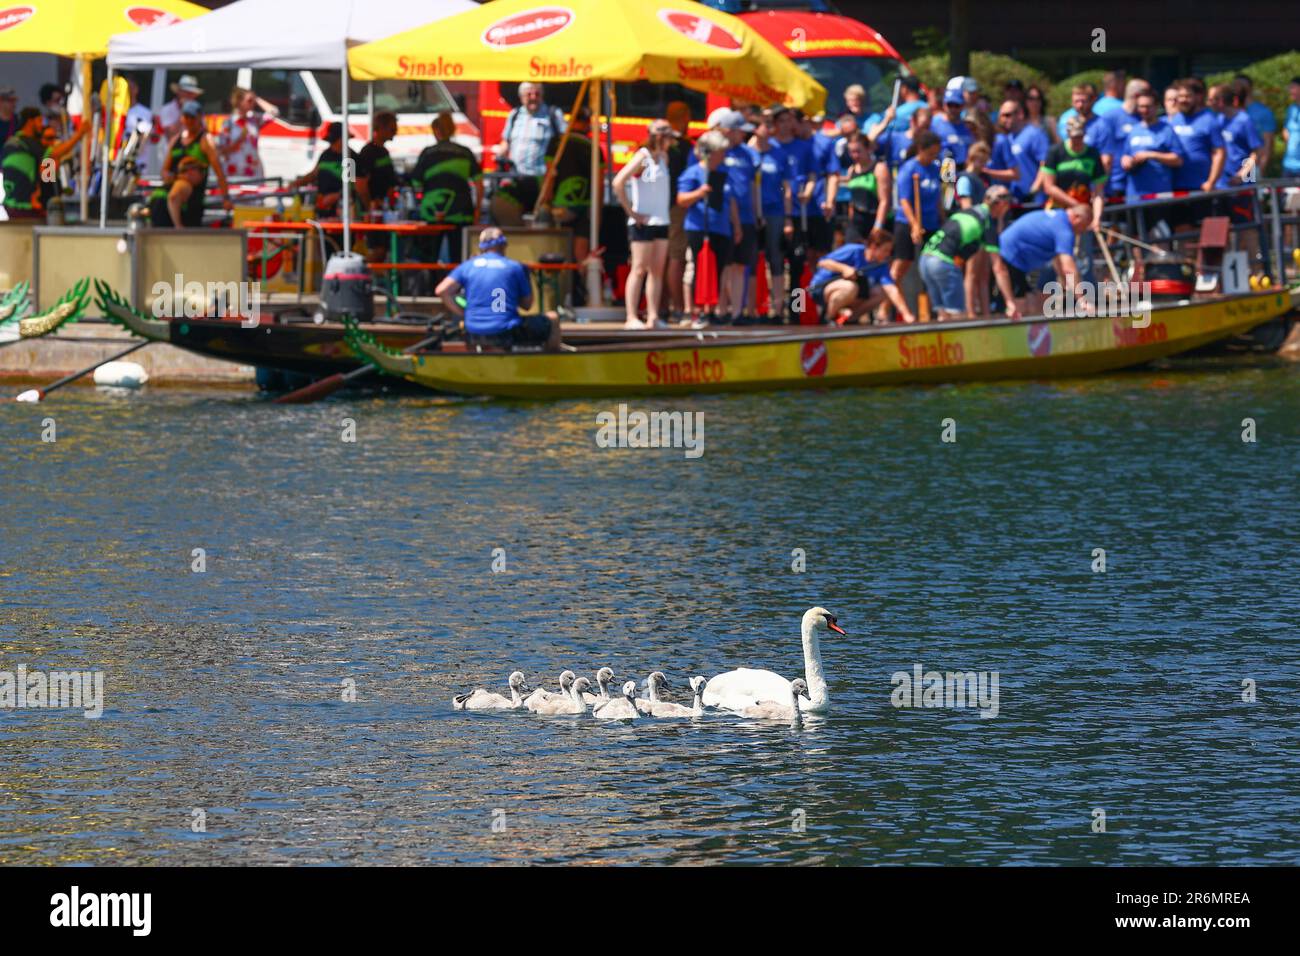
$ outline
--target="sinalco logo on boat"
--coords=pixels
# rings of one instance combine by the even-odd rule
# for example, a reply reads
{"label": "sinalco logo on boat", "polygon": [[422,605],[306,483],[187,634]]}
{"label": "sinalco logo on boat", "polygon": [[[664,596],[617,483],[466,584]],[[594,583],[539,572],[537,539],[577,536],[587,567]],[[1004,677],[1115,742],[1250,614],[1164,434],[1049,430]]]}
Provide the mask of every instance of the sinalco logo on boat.
{"label": "sinalco logo on boat", "polygon": [[662,9],[657,12],[661,21],[676,31],[690,39],[705,45],[728,52],[735,52],[742,48],[742,41],[723,26],[696,14],[679,10]]}
{"label": "sinalco logo on boat", "polygon": [[1044,322],[1030,324],[1027,328],[1027,334],[1028,346],[1032,355],[1039,357],[1044,357],[1051,354],[1052,346],[1052,338],[1050,325]]}
{"label": "sinalco logo on boat", "polygon": [[144,6],[129,7],[125,12],[127,19],[141,29],[169,26],[182,22],[180,18],[173,14],[157,8]]}
{"label": "sinalco logo on boat", "polygon": [[35,14],[36,10],[30,6],[20,6],[0,11],[0,31],[19,26]]}
{"label": "sinalco logo on boat", "polygon": [[572,10],[564,7],[548,6],[534,8],[497,21],[487,27],[482,34],[482,43],[498,50],[535,43],[558,34],[572,25],[576,18]]}
{"label": "sinalco logo on boat", "polygon": [[823,340],[811,340],[804,343],[801,348],[800,359],[803,372],[807,377],[820,377],[826,373],[828,365],[828,350]]}

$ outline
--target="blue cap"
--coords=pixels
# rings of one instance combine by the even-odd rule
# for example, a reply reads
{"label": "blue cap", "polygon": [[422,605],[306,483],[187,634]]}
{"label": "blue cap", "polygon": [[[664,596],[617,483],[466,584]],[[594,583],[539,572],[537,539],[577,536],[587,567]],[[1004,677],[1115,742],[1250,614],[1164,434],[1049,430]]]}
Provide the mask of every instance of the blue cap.
{"label": "blue cap", "polygon": [[201,104],[196,100],[189,100],[181,108],[182,115],[191,117],[200,116],[203,112]]}

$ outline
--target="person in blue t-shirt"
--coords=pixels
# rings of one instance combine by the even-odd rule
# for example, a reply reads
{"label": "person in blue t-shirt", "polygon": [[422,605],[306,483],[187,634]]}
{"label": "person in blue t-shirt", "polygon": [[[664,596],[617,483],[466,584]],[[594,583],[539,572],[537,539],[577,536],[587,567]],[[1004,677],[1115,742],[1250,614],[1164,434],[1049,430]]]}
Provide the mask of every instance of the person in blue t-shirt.
{"label": "person in blue t-shirt", "polygon": [[911,324],[916,320],[890,274],[890,258],[894,239],[887,231],[878,229],[869,234],[865,243],[850,243],[841,246],[820,259],[810,285],[809,293],[814,302],[823,308],[822,320],[827,323],[838,320],[841,310],[850,309],[852,318],[858,318],[877,306],[886,298],[893,303],[903,321]]}
{"label": "person in blue t-shirt", "polygon": [[[1041,315],[1043,305],[1042,290],[1053,274],[1043,271],[1052,266],[1064,289],[1071,294],[1080,275],[1074,256],[1075,237],[1083,235],[1093,222],[1091,206],[1080,204],[1067,209],[1035,210],[1023,215],[1003,231],[999,240],[999,253],[1009,269],[1018,312],[1022,316]],[[1033,278],[1033,273],[1039,273],[1038,279]]]}
{"label": "person in blue t-shirt", "polygon": [[1234,82],[1223,87],[1216,87],[1212,92],[1211,103],[1219,107],[1222,118],[1221,133],[1225,148],[1225,163],[1217,185],[1220,190],[1258,179],[1257,169],[1258,155],[1264,142],[1245,106],[1245,85]]}
{"label": "person in blue t-shirt", "polygon": [[1040,198],[1033,188],[1040,167],[1051,145],[1048,137],[1039,126],[1027,123],[1023,104],[1013,99],[1007,99],[998,112],[998,124],[1002,131],[995,139],[992,155],[986,174],[990,179],[1008,186],[1016,198],[1023,203],[1032,203]]}
{"label": "person in blue t-shirt", "polygon": [[1261,145],[1257,159],[1261,167],[1260,174],[1262,175],[1272,157],[1273,146],[1278,130],[1276,118],[1271,109],[1253,98],[1253,80],[1245,74],[1239,74],[1233,79],[1234,86],[1244,87],[1245,99],[1242,107],[1249,115],[1261,140]]}
{"label": "person in blue t-shirt", "polygon": [[1287,89],[1292,101],[1287,107],[1284,124],[1281,134],[1285,144],[1285,150],[1282,162],[1283,171],[1285,176],[1300,176],[1300,76],[1292,78]]}
{"label": "person in blue t-shirt", "polygon": [[895,222],[893,258],[891,275],[895,283],[901,283],[929,236],[941,225],[942,184],[940,167],[937,160],[941,146],[938,136],[928,129],[916,134],[914,145],[917,152],[899,168],[897,182],[898,203]]}
{"label": "person in blue t-shirt", "polygon": [[[533,295],[528,269],[524,265],[505,256],[507,241],[500,228],[488,227],[479,236],[480,254],[462,263],[437,285],[436,292],[450,312],[463,318],[469,344],[507,349],[544,347],[549,351],[558,351],[560,344],[559,323],[539,314],[521,316],[520,311],[532,307]],[[465,303],[463,309],[456,299],[456,294],[463,291]]]}
{"label": "person in blue t-shirt", "polygon": [[1182,143],[1170,124],[1160,116],[1154,95],[1149,92],[1139,96],[1135,104],[1140,120],[1126,138],[1120,153],[1121,165],[1127,174],[1126,201],[1135,202],[1153,194],[1166,193],[1172,191],[1173,169],[1182,165],[1185,159]]}
{"label": "person in blue t-shirt", "polygon": [[719,284],[719,314],[739,319],[742,308],[746,272],[755,269],[758,244],[757,224],[759,219],[758,166],[753,153],[744,143],[755,128],[740,111],[721,108],[710,115],[711,127],[724,134],[730,141],[723,163],[732,197],[735,201],[741,232],[733,247],[729,261]]}
{"label": "person in blue t-shirt", "polygon": [[835,204],[839,189],[840,167],[834,148],[835,140],[816,129],[817,124],[810,117],[804,116],[800,126],[800,133],[811,145],[811,173],[814,177],[808,202],[799,204],[796,209],[797,246],[802,237],[807,259],[815,261],[834,245],[833,222]]}
{"label": "person in blue t-shirt", "polygon": [[1102,86],[1103,86],[1102,94],[1093,106],[1093,112],[1099,116],[1104,116],[1116,109],[1121,108],[1125,102],[1122,98],[1125,88],[1125,70],[1112,70],[1103,74]]}
{"label": "person in blue t-shirt", "polygon": [[[1173,190],[1197,192],[1213,190],[1225,162],[1225,149],[1218,116],[1206,107],[1206,85],[1198,77],[1188,77],[1177,82],[1179,115],[1172,120],[1173,128],[1183,147],[1185,157],[1183,165],[1173,168]],[[1169,209],[1167,219],[1178,229],[1199,228],[1199,223],[1211,213],[1212,199],[1183,202]]]}
{"label": "person in blue t-shirt", "polygon": [[1141,122],[1137,112],[1136,101],[1139,94],[1152,92],[1150,86],[1144,79],[1135,78],[1129,81],[1125,89],[1126,98],[1122,106],[1107,113],[1103,117],[1105,128],[1102,135],[1103,143],[1098,145],[1109,174],[1106,192],[1107,197],[1124,196],[1127,189],[1127,174],[1121,163],[1123,146],[1133,128]]}
{"label": "person in blue t-shirt", "polygon": [[[730,146],[730,140],[720,131],[712,130],[702,135],[695,145],[696,163],[686,168],[678,179],[676,205],[686,209],[683,230],[698,272],[701,253],[707,238],[719,275],[729,262],[733,245],[741,235],[738,209],[733,197],[728,177],[721,165]],[[692,327],[702,327],[708,320],[698,315]]]}
{"label": "person in blue t-shirt", "polygon": [[944,92],[943,105],[943,112],[932,117],[929,129],[940,137],[943,157],[951,158],[958,167],[965,166],[967,153],[975,138],[974,131],[961,117],[961,110],[965,99],[960,89],[951,89]]}
{"label": "person in blue t-shirt", "polygon": [[770,316],[779,321],[784,315],[785,294],[784,287],[784,265],[793,232],[793,185],[796,175],[792,158],[775,138],[777,110],[769,109],[764,112],[749,146],[758,164],[761,214],[760,245],[769,272]]}

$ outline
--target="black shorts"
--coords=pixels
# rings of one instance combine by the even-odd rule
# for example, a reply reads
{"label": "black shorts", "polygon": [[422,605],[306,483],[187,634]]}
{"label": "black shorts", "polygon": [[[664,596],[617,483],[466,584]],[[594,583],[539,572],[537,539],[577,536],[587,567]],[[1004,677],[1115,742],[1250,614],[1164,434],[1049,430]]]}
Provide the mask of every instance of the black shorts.
{"label": "black shorts", "polygon": [[569,209],[561,207],[555,207],[557,211],[565,214],[563,219],[558,222],[561,227],[571,229],[576,237],[585,239],[589,237],[591,224],[589,207],[580,207]]}
{"label": "black shorts", "polygon": [[1163,217],[1172,230],[1182,226],[1189,226],[1198,227],[1203,219],[1213,214],[1212,209],[1213,201],[1211,197],[1201,199],[1189,200],[1166,207]]}
{"label": "black shorts", "polygon": [[778,274],[784,261],[789,256],[789,244],[784,232],[785,221],[783,216],[778,214],[767,218],[764,223],[761,235],[761,247],[767,264],[774,274]]}
{"label": "black shorts", "polygon": [[[1056,280],[1056,274],[1051,264],[1034,273],[1027,273],[1010,263],[1006,262],[1012,287],[1013,296],[1018,298],[1029,294],[1042,292],[1042,283]],[[1029,280],[1035,274],[1040,281],[1037,285]]]}
{"label": "black shorts", "polygon": [[751,223],[741,225],[742,234],[740,242],[732,247],[730,264],[752,268],[756,265],[758,246],[757,224]]}
{"label": "black shorts", "polygon": [[[811,212],[807,215],[806,224],[803,234],[807,248],[821,252],[830,251],[834,245],[834,231],[833,224],[818,213]],[[796,217],[796,229],[803,229],[802,220]]]}
{"label": "black shorts", "polygon": [[628,231],[629,237],[629,242],[649,242],[668,239],[669,225],[643,225],[634,223],[629,225]]}
{"label": "black shorts", "polygon": [[921,250],[934,231],[925,231],[919,246],[913,243],[911,232],[909,224],[900,220],[895,223],[894,230],[894,244],[891,258],[895,260],[914,261]]}
{"label": "black shorts", "polygon": [[1227,195],[1213,198],[1214,215],[1227,216],[1234,225],[1248,224],[1254,221],[1254,207],[1253,198],[1250,191],[1233,196]]}
{"label": "black shorts", "polygon": [[[714,233],[708,233],[709,243],[719,270],[730,263],[733,244],[731,236]],[[697,262],[706,233],[699,231],[688,231],[686,233],[687,240],[695,261]]]}
{"label": "black shorts", "polygon": [[468,334],[466,338],[469,345],[501,349],[509,351],[518,348],[535,348],[544,345],[551,335],[552,325],[549,319],[539,314],[523,315],[519,324],[505,332],[488,335]]}
{"label": "black shorts", "polygon": [[[872,283],[869,277],[860,271],[854,278],[857,288],[857,298],[861,300],[869,299],[876,287]],[[840,281],[844,278],[837,276],[825,282],[809,289],[809,295],[818,306],[824,306],[824,289],[833,282]]]}

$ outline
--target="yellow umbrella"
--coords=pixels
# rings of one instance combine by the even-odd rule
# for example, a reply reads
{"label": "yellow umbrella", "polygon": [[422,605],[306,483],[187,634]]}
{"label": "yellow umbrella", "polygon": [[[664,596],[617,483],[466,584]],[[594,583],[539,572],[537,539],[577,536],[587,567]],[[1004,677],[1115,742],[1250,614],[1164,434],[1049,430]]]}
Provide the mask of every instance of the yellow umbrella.
{"label": "yellow umbrella", "polygon": [[[763,106],[779,103],[817,113],[824,105],[827,91],[740,19],[688,0],[562,0],[552,3],[536,0],[495,0],[480,7],[349,51],[348,62],[352,75],[360,79],[550,81],[588,81],[592,116],[597,114],[600,81],[672,83]],[[598,246],[600,204],[594,202],[590,222],[591,249]],[[599,150],[592,149],[592,186],[597,180]]]}
{"label": "yellow umbrella", "polygon": [[779,103],[816,112],[825,104],[825,89],[738,18],[687,0],[566,0],[551,4],[530,0],[496,0],[483,6],[395,36],[356,47],[348,53],[352,75],[361,79],[552,81],[601,80],[673,83],[765,106]]}
{"label": "yellow umbrella", "polygon": [[[165,26],[208,13],[208,9],[184,0],[34,0],[0,10],[0,53],[43,53],[77,58],[76,74],[83,101],[83,122],[89,121],[90,89],[90,60],[106,56],[110,36],[117,34]],[[89,138],[83,140],[80,182],[81,221],[86,221],[88,210],[88,185],[91,144]]]}
{"label": "yellow umbrella", "polygon": [[31,52],[73,57],[98,58],[106,56],[109,38],[113,35],[168,25],[208,13],[207,8],[181,0],[40,0],[14,5],[0,12],[0,52]]}

